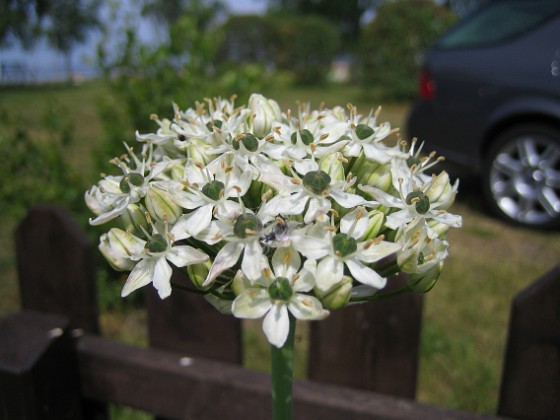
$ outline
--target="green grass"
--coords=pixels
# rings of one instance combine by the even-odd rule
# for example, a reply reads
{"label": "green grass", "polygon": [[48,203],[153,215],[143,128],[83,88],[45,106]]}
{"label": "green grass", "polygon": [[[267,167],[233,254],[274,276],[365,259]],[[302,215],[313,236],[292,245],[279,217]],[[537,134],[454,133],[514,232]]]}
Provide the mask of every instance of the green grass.
{"label": "green grass", "polygon": [[[486,413],[495,413],[511,299],[517,293],[558,263],[558,245],[560,237],[559,232],[537,232],[510,226],[487,216],[475,204],[478,200],[474,193],[460,190],[459,199],[452,211],[464,216],[464,227],[449,233],[450,254],[439,283],[426,297],[419,378],[418,399],[427,403]],[[56,85],[15,89],[0,88],[0,107],[22,122],[37,139],[49,138],[44,126],[49,107],[58,107],[74,128],[74,141],[67,150],[72,166],[92,177],[92,156],[104,133],[97,112],[97,103],[109,94],[102,82],[89,82],[79,86]],[[331,86],[323,88],[294,88],[282,85],[269,87],[264,93],[278,100],[284,109],[295,104],[295,100],[310,101],[313,108],[323,102],[330,107],[351,102],[364,114],[380,105],[363,94],[358,88],[349,86]],[[4,245],[0,257],[0,315],[17,310],[18,295],[12,237],[17,220],[5,220],[0,227],[0,236]],[[100,319],[106,336],[141,345],[146,344],[145,312],[140,309],[125,309],[104,311]],[[250,351],[244,360],[251,369],[267,370],[268,346],[263,338],[259,321],[245,322],[244,342]],[[404,104],[384,104],[380,118],[391,122],[394,127],[403,127],[408,105]],[[303,377],[306,368],[307,328],[301,323],[298,332],[296,371],[298,377]],[[123,141],[132,138],[133,133],[123,133]],[[129,418],[137,418],[133,411]],[[126,418],[128,411],[120,418]]]}

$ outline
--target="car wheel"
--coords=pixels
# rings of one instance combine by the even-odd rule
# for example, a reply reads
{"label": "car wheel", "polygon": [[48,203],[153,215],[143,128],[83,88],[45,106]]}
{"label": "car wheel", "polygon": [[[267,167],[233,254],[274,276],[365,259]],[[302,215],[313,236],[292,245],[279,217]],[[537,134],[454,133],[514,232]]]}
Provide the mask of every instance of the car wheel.
{"label": "car wheel", "polygon": [[514,127],[501,133],[490,148],[484,163],[483,174],[483,187],[488,203],[497,214],[506,220],[522,225],[537,228],[560,227],[560,131],[544,125],[527,124]]}

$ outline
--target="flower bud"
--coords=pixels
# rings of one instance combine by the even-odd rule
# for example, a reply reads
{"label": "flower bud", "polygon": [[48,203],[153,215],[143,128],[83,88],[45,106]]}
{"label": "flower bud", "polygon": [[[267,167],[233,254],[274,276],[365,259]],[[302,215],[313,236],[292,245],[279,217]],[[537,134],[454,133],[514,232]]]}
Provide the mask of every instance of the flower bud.
{"label": "flower bud", "polygon": [[130,271],[137,263],[130,258],[134,255],[141,253],[144,247],[145,242],[138,238],[118,228],[113,228],[108,232],[100,236],[99,250],[111,266],[113,268],[118,271]]}
{"label": "flower bud", "polygon": [[363,184],[373,186],[378,188],[383,191],[387,192],[391,189],[392,185],[392,177],[389,165],[377,165],[379,166],[368,175]]}
{"label": "flower bud", "polygon": [[240,295],[244,290],[251,286],[250,282],[240,269],[238,270],[232,282],[232,290],[236,296]]}
{"label": "flower bud", "polygon": [[377,210],[373,210],[368,213],[369,221],[368,227],[366,232],[362,239],[366,240],[369,239],[373,239],[379,236],[384,225],[385,215],[383,212]]}
{"label": "flower bud", "polygon": [[456,186],[452,186],[450,182],[449,175],[445,171],[440,173],[434,178],[430,187],[426,194],[431,202],[439,202],[438,209],[445,210],[449,208],[453,203],[455,198],[456,192]]}
{"label": "flower bud", "polygon": [[212,265],[212,260],[208,260],[203,263],[198,264],[194,264],[186,266],[188,276],[193,284],[198,288],[202,288],[202,284],[203,284],[209,272]]}
{"label": "flower bud", "polygon": [[131,232],[140,237],[144,237],[144,231],[148,231],[148,225],[145,214],[145,210],[137,204],[129,204],[126,210],[121,214],[120,219],[121,224],[124,230],[128,232]]}
{"label": "flower bud", "polygon": [[174,201],[173,201],[166,190],[156,184],[152,184],[148,189],[145,199],[146,206],[151,216],[155,219],[161,221],[166,220],[173,225],[182,214],[182,208]]}
{"label": "flower bud", "polygon": [[320,170],[329,175],[331,179],[338,181],[344,181],[345,177],[345,173],[342,161],[340,159],[341,155],[338,153],[331,153],[323,158],[320,163],[319,168]]}
{"label": "flower bud", "polygon": [[384,165],[377,162],[369,161],[365,156],[361,155],[352,168],[352,171],[357,178],[358,184],[369,185],[378,188],[386,192],[389,191],[392,185],[392,177],[390,167],[390,165]]}
{"label": "flower bud", "polygon": [[277,102],[271,99],[266,98],[259,94],[252,94],[249,99],[249,106],[253,120],[253,132],[256,136],[261,138],[267,135],[271,131],[273,122],[281,120],[281,111]]}
{"label": "flower bud", "polygon": [[352,289],[352,281],[351,277],[347,276],[343,276],[341,282],[335,284],[332,288],[325,292],[315,289],[315,291],[322,303],[324,308],[331,310],[335,310],[344,307],[348,304],[350,297]]}
{"label": "flower bud", "polygon": [[431,290],[437,281],[441,273],[443,266],[443,261],[441,261],[437,264],[433,265],[430,269],[426,271],[421,273],[409,274],[407,283],[409,288],[413,291],[419,293],[425,293]]}
{"label": "flower bud", "polygon": [[190,138],[186,147],[186,151],[188,156],[193,162],[202,164],[206,165],[213,160],[213,156],[205,152],[208,150],[208,145],[202,141],[192,138]]}

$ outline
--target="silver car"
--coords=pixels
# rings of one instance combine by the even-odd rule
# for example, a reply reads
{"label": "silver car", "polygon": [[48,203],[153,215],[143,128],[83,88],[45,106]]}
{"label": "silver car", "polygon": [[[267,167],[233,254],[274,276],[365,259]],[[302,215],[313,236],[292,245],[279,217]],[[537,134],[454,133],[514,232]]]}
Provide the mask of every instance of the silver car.
{"label": "silver car", "polygon": [[437,151],[456,166],[467,170],[480,178],[482,190],[489,206],[498,215],[514,223],[537,228],[560,227],[560,0],[503,0],[488,2],[480,9],[459,23],[438,40],[425,56],[424,70],[420,78],[419,99],[415,102],[408,119],[407,134],[425,142],[428,149]]}

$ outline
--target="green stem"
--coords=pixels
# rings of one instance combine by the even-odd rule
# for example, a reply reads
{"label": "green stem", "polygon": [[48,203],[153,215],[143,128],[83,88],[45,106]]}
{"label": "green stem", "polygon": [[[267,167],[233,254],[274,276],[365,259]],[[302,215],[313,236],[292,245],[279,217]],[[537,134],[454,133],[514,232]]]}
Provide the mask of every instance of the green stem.
{"label": "green stem", "polygon": [[396,296],[414,291],[409,287],[408,286],[389,292],[379,294],[375,294],[371,296],[364,297],[350,298],[350,302],[356,303],[359,302],[364,302],[373,301]]}
{"label": "green stem", "polygon": [[293,371],[294,345],[296,318],[289,312],[289,322],[290,324],[288,337],[281,349],[271,344],[271,364],[272,386],[273,416],[273,420],[292,420],[292,393]]}

